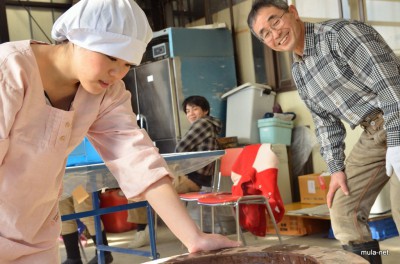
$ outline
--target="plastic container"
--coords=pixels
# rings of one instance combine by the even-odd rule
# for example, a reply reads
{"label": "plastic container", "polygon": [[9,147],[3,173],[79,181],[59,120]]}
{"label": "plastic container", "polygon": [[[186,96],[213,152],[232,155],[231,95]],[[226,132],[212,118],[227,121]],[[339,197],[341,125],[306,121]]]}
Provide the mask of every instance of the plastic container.
{"label": "plastic container", "polygon": [[69,167],[73,166],[86,165],[99,163],[103,163],[102,159],[98,153],[94,148],[87,138],[85,137],[83,141],[72,151],[68,157],[66,166]]}
{"label": "plastic container", "polygon": [[[379,220],[373,221],[368,222],[368,223],[370,227],[372,238],[378,240],[384,240],[392,237],[399,236],[399,234],[393,219],[392,217],[388,217]],[[335,239],[332,228],[331,227],[329,231],[328,238]]]}
{"label": "plastic container", "polygon": [[390,218],[385,218],[381,220],[368,222],[370,223],[369,224],[372,236],[373,239],[382,240],[396,236],[400,235],[399,234],[393,219],[392,217],[388,217]]}
{"label": "plastic container", "polygon": [[257,120],[263,117],[266,112],[272,112],[275,100],[275,92],[272,91],[270,86],[254,83],[246,83],[237,87],[222,95],[222,98],[227,98],[227,109],[226,132],[226,137],[237,137],[240,144],[259,143],[259,131],[257,127]]}
{"label": "plastic container", "polygon": [[[138,226],[134,223],[131,223],[127,221],[128,211],[122,211],[101,215],[101,219],[103,223],[105,231],[111,233],[119,233],[129,231],[134,229]],[[122,191],[119,189],[110,189],[100,194],[100,207],[103,208],[127,204],[128,202]]]}
{"label": "plastic container", "polygon": [[293,121],[288,121],[282,120],[278,118],[266,118],[262,119],[258,119],[257,124],[259,129],[260,137],[260,141],[261,143],[284,144],[290,147],[291,143],[291,137],[293,125]]}
{"label": "plastic container", "polygon": [[390,211],[391,210],[390,193],[390,185],[389,180],[386,185],[383,188],[377,197],[371,209],[370,214],[382,214]]}

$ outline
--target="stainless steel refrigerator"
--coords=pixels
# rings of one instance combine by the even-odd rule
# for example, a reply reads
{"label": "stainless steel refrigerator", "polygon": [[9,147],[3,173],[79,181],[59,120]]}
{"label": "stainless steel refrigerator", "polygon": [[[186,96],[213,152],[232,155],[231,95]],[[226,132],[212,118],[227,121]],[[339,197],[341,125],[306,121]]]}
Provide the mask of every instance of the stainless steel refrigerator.
{"label": "stainless steel refrigerator", "polygon": [[[177,142],[176,140],[181,134],[180,124],[178,115],[177,102],[174,80],[172,73],[172,67],[170,58],[152,63],[145,64],[130,71],[125,79],[126,85],[132,94],[132,105],[138,118],[138,123],[141,127],[146,129],[148,133],[159,149],[161,153],[172,152]],[[126,82],[127,78],[131,80],[129,83]]]}
{"label": "stainless steel refrigerator", "polygon": [[[229,29],[215,29],[209,30],[170,28],[156,34],[149,46],[142,64],[132,69],[124,79],[127,89],[131,92],[133,109],[138,117],[138,124],[147,130],[151,138],[162,153],[173,153],[177,143],[190,126],[181,107],[183,100],[190,95],[202,95],[210,102],[211,114],[220,119],[225,125],[226,115],[226,100],[221,99],[221,95],[236,86],[236,77],[232,46]],[[220,44],[215,44],[216,40]]]}

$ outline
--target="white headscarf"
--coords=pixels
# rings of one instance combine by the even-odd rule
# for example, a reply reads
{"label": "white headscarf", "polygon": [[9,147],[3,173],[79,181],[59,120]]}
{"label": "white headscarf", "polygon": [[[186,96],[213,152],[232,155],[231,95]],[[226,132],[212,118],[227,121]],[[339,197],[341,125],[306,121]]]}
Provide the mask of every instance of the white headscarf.
{"label": "white headscarf", "polygon": [[51,34],[53,39],[60,42],[67,40],[81,47],[121,59],[133,64],[139,65],[148,44],[152,37],[152,31],[148,23],[147,17],[134,0],[81,0],[69,9],[54,23]]}

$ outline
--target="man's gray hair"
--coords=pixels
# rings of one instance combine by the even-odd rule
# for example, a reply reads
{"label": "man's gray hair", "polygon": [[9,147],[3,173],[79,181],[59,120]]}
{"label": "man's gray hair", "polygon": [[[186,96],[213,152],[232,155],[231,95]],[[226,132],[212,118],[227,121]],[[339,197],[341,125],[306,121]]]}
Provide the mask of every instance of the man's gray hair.
{"label": "man's gray hair", "polygon": [[258,12],[261,8],[268,7],[275,7],[282,10],[287,11],[288,11],[289,7],[286,1],[282,0],[255,0],[252,5],[252,7],[248,16],[247,23],[252,33],[258,38],[260,37],[253,31],[253,26],[255,17],[256,17]]}

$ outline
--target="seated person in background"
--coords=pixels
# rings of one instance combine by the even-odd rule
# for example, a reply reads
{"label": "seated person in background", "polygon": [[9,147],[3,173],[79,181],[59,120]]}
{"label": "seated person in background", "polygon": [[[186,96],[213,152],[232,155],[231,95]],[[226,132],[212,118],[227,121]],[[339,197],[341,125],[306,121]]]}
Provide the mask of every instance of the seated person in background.
{"label": "seated person in background", "polygon": [[[187,118],[191,125],[188,131],[178,143],[175,149],[176,152],[183,152],[204,151],[215,150],[219,149],[217,138],[222,128],[221,121],[214,117],[210,116],[210,105],[206,98],[196,95],[186,98],[182,104],[182,108],[185,113]],[[187,175],[178,176],[173,183],[178,193],[184,193],[194,191],[199,191],[202,186],[211,187],[212,176],[214,172],[214,164],[212,163],[197,171],[192,172]]]}
{"label": "seated person in background", "polygon": [[[206,98],[202,96],[194,95],[185,99],[182,104],[182,108],[185,113],[187,118],[191,125],[188,131],[178,143],[175,149],[176,152],[183,152],[206,151],[219,149],[217,138],[222,128],[221,121],[214,117],[210,116],[210,105]],[[214,170],[214,162],[202,168],[186,175],[179,175],[174,180],[173,185],[177,193],[195,192],[200,190],[203,186],[207,187],[211,187],[212,177]],[[149,239],[147,227],[147,219],[146,208],[133,209],[128,211],[128,217],[127,222],[137,223],[137,231],[134,237],[134,242],[130,246],[134,248],[141,247],[149,244]]]}
{"label": "seated person in background", "polygon": [[[66,251],[67,259],[61,264],[82,264],[79,246],[79,239],[78,226],[76,220],[70,220],[68,221],[63,221],[62,224],[61,234],[63,239]],[[65,215],[93,210],[92,201],[92,193],[89,193],[89,197],[79,203],[75,198],[69,197],[59,201],[59,206],[60,214]],[[95,244],[96,244],[96,236],[94,222],[94,217],[85,217],[80,219],[86,227],[89,233]],[[104,251],[105,263],[107,264],[112,263],[113,259],[111,252],[108,251]],[[102,232],[103,244],[108,246],[108,243],[105,230]],[[96,255],[93,259],[88,262],[88,264],[94,264],[98,263],[97,254],[96,250]],[[101,224],[102,230],[104,229],[102,222]],[[98,195],[97,191],[95,194]]]}

